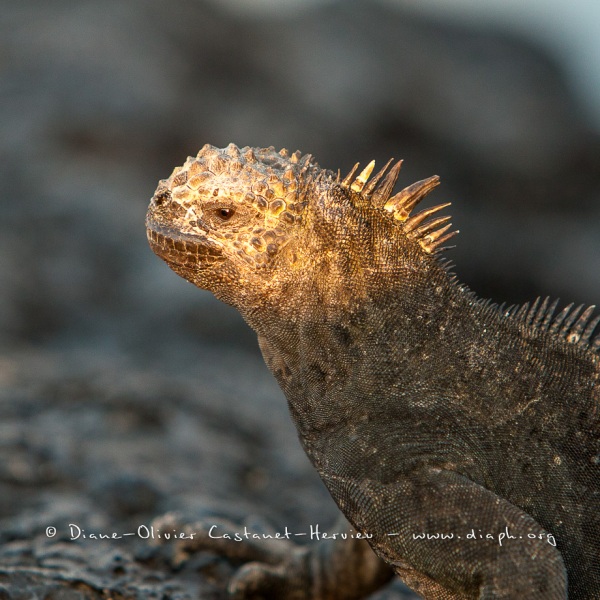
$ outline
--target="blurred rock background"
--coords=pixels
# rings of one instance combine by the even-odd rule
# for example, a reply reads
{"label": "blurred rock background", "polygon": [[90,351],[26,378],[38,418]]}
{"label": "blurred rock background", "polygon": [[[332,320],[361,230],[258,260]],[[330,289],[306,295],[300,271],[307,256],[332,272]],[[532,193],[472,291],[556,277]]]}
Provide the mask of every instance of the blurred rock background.
{"label": "blurred rock background", "polygon": [[[261,8],[261,3],[207,0],[71,2],[0,1],[0,420],[0,597],[13,598],[220,598],[233,566],[208,555],[174,566],[167,549],[139,540],[68,540],[69,522],[91,531],[128,531],[167,511],[178,510],[191,519],[221,514],[239,522],[257,513],[279,528],[332,522],[336,510],[298,446],[283,397],[260,360],[254,336],[235,312],[176,276],[147,249],[143,221],[155,184],[205,143],[287,147],[313,153],[322,166],[346,171],[357,161],[405,158],[401,184],[439,173],[443,183],[430,202],[453,201],[454,224],[462,231],[452,256],[458,276],[481,295],[514,304],[547,294],[578,302],[600,302],[600,143],[596,118],[559,58],[561,47],[549,52],[539,40],[483,20],[462,21],[437,11],[415,11],[408,2],[343,0]],[[376,598],[410,597],[399,583]],[[58,527],[54,538],[44,534],[48,526]]]}

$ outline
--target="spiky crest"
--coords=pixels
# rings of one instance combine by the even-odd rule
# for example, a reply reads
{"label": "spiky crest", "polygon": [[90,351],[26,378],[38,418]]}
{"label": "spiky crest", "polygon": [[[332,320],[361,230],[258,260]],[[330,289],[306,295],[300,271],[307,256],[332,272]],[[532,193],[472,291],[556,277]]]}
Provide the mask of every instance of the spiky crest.
{"label": "spiky crest", "polygon": [[342,187],[349,188],[351,188],[351,183],[354,176],[360,165],[360,163],[356,163],[354,166],[341,182]]}
{"label": "spiky crest", "polygon": [[548,333],[557,339],[597,353],[600,348],[600,330],[592,337],[600,321],[600,315],[591,318],[596,306],[591,305],[584,309],[584,305],[580,305],[573,309],[574,303],[569,304],[554,316],[559,300],[554,300],[551,304],[549,296],[542,300],[539,296],[532,304],[514,305],[505,310],[500,307],[500,311],[504,316],[513,320],[525,327],[538,331]]}
{"label": "spiky crest", "polygon": [[389,198],[396,184],[403,161],[399,160],[396,164],[392,166],[383,179],[376,187],[371,197],[371,201],[374,205],[379,207],[384,205]]}
{"label": "spiky crest", "polygon": [[394,159],[392,157],[377,174],[372,177],[370,181],[368,181],[362,192],[363,197],[370,199],[381,179]]}
{"label": "spiky crest", "polygon": [[[342,186],[370,200],[374,206],[380,207],[389,212],[402,228],[407,237],[417,240],[426,253],[436,253],[446,249],[439,247],[459,231],[448,231],[451,227],[449,215],[430,219],[435,214],[448,207],[450,203],[441,204],[421,211],[413,215],[412,210],[441,182],[437,175],[414,183],[392,196],[392,191],[397,181],[402,161],[398,161],[388,172],[392,159],[376,175],[369,180],[374,167],[374,160],[355,178],[360,166],[358,162],[341,182]],[[481,307],[485,310],[494,310],[530,329],[547,332],[557,339],[596,352],[600,351],[600,331],[593,337],[594,332],[600,323],[600,314],[591,320],[595,306],[590,306],[584,310],[583,304],[573,309],[573,303],[567,306],[554,317],[559,300],[551,302],[549,297],[542,299],[538,297],[534,302],[511,306],[506,309],[490,302],[481,301]]]}
{"label": "spiky crest", "polygon": [[[426,253],[437,253],[448,248],[439,247],[459,231],[448,231],[451,227],[449,215],[430,219],[435,214],[448,207],[450,203],[441,204],[421,211],[413,215],[412,210],[440,183],[439,176],[433,176],[410,185],[392,196],[392,192],[398,178],[402,162],[399,161],[388,171],[394,159],[390,159],[386,165],[374,176],[370,178],[375,164],[373,160],[355,178],[360,166],[358,162],[340,183],[339,172],[337,182],[347,189],[359,194],[376,206],[388,211],[402,228],[407,237],[417,240]],[[597,353],[600,349],[600,331],[593,335],[600,322],[600,314],[591,320],[595,305],[590,306],[583,311],[583,305],[574,308],[571,303],[555,316],[558,300],[551,302],[549,297],[542,299],[538,297],[534,302],[504,308],[488,301],[478,301],[484,311],[495,311],[529,329],[547,333],[557,339]],[[457,284],[456,276],[449,272],[453,282]],[[441,263],[448,272],[451,265]]]}
{"label": "spiky crest", "polygon": [[388,169],[394,159],[390,159],[386,165],[373,177],[369,180],[376,161],[371,161],[356,178],[355,176],[361,164],[357,163],[340,183],[339,174],[337,180],[344,188],[359,194],[377,207],[382,207],[392,215],[395,220],[401,224],[407,237],[416,240],[427,254],[437,253],[446,249],[440,246],[459,232],[450,230],[449,216],[426,221],[431,215],[451,205],[449,203],[441,204],[425,210],[411,216],[413,209],[440,183],[439,176],[434,176],[414,183],[392,196],[393,189],[397,181],[402,164],[400,159],[388,172]]}

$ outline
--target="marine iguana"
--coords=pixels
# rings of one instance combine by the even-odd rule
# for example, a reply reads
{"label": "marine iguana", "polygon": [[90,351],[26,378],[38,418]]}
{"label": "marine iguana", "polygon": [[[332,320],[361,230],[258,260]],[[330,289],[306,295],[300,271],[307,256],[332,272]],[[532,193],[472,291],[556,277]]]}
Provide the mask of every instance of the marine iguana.
{"label": "marine iguana", "polygon": [[[438,253],[453,234],[448,217],[438,215],[448,203],[414,213],[413,209],[440,181],[435,175],[393,194],[401,163],[391,161],[372,178],[373,162],[358,174],[358,165],[345,177],[320,168],[311,155],[231,145],[222,150],[208,145],[159,184],[147,212],[147,235],[153,251],[181,276],[237,308],[256,333],[265,360],[284,392],[303,447],[342,512],[358,532],[371,536],[368,542],[380,560],[367,550],[364,540],[338,541],[325,550],[292,551],[288,560],[265,546],[246,555],[264,562],[245,565],[230,589],[239,597],[314,598],[361,598],[385,582],[393,570],[413,589],[427,599],[520,598],[552,600],[600,598],[600,335],[593,335],[600,317],[592,318],[593,308],[567,306],[555,316],[557,304],[546,299],[508,308],[481,301],[453,275]],[[212,539],[213,547],[227,553],[226,544]]]}

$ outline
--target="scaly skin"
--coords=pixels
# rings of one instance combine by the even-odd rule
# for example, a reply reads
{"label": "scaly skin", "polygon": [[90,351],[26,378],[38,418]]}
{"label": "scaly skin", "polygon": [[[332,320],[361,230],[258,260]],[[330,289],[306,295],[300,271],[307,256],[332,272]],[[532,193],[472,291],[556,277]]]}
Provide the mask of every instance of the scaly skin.
{"label": "scaly skin", "polygon": [[[547,300],[505,310],[481,301],[454,279],[437,256],[441,245],[452,236],[446,218],[429,218],[447,204],[412,215],[413,207],[439,183],[435,176],[392,195],[400,163],[370,178],[372,163],[356,177],[354,169],[344,180],[318,167],[311,157],[265,149],[238,148],[232,144],[222,151],[208,145],[159,185],[147,213],[149,245],[179,275],[236,307],[256,333],[266,362],[285,393],[303,446],[344,515],[359,532],[371,534],[370,547],[412,588],[430,599],[487,598],[567,598],[583,599],[600,598],[600,502],[599,337],[591,338],[598,320],[590,321],[593,308],[565,309],[555,318]],[[318,560],[281,560],[276,582],[269,567],[248,566],[231,588],[240,598],[271,594],[279,598],[361,598],[388,579],[389,568],[365,554],[363,544],[314,550]],[[453,539],[418,539],[420,532],[454,534]],[[350,556],[369,566],[357,578]],[[498,543],[498,534],[507,531],[516,538]],[[352,570],[352,584],[344,584]]]}

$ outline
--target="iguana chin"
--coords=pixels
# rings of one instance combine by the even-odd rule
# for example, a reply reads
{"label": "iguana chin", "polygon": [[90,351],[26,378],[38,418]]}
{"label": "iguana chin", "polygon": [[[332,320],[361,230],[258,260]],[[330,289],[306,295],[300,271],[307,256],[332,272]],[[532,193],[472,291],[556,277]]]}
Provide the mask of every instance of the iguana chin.
{"label": "iguana chin", "polygon": [[600,317],[591,320],[593,308],[567,307],[555,316],[556,304],[545,300],[506,309],[480,300],[457,280],[437,254],[452,235],[447,217],[436,216],[447,203],[414,214],[413,209],[439,182],[434,176],[393,194],[401,163],[389,164],[371,178],[374,162],[358,173],[358,164],[345,179],[319,167],[310,155],[231,145],[222,150],[208,145],[159,184],[147,214],[147,233],[152,250],[181,276],[237,308],[257,334],[262,354],[285,394],[304,449],[342,512],[357,531],[373,536],[368,542],[381,561],[365,550],[365,541],[339,541],[328,549],[277,565],[269,552],[264,565],[247,564],[232,589],[240,597],[317,598],[360,598],[384,583],[393,571],[426,599],[501,598],[560,599],[600,599],[600,421],[599,410],[600,336],[592,336]]}

